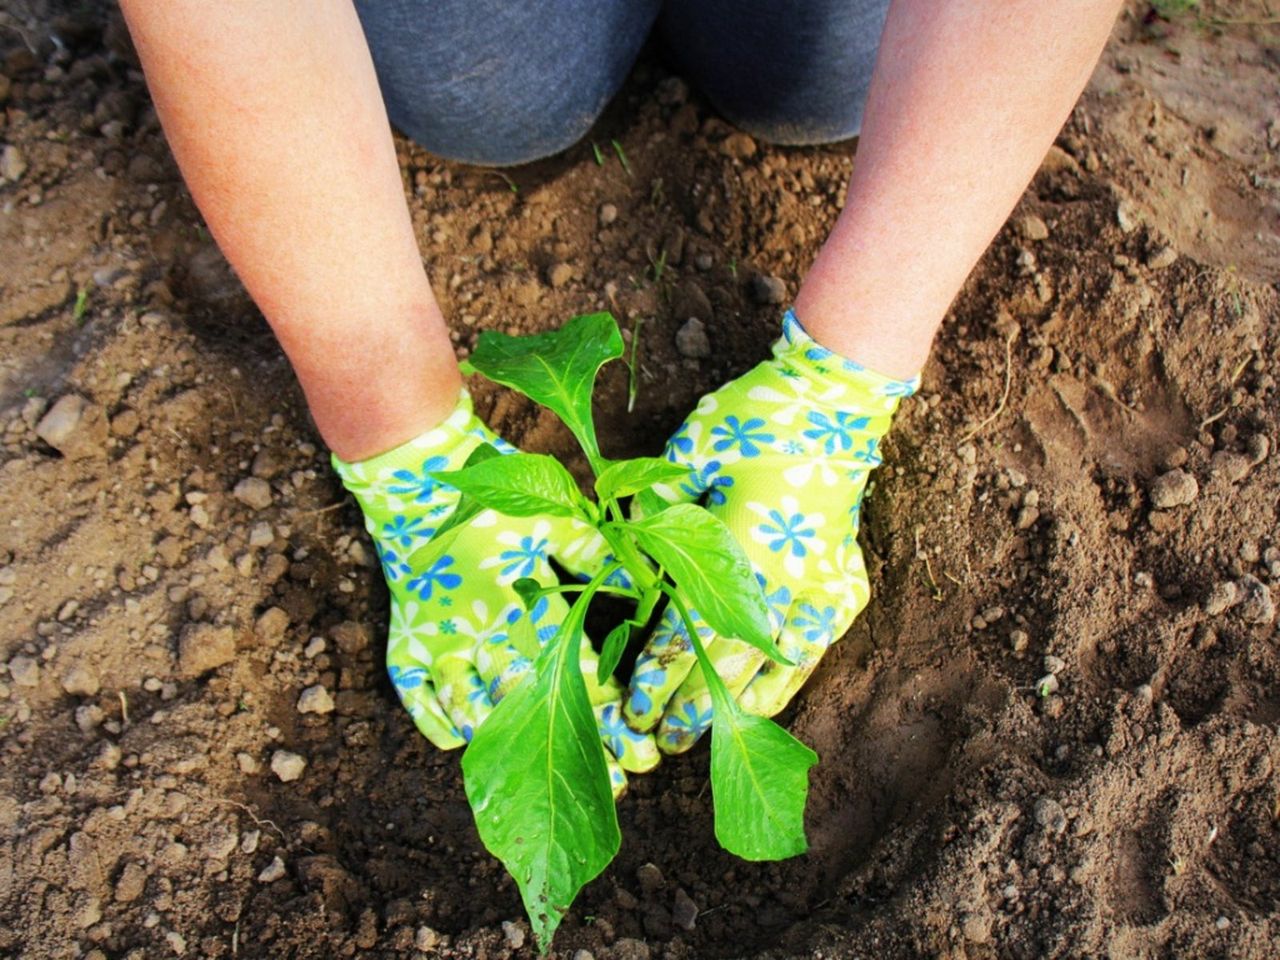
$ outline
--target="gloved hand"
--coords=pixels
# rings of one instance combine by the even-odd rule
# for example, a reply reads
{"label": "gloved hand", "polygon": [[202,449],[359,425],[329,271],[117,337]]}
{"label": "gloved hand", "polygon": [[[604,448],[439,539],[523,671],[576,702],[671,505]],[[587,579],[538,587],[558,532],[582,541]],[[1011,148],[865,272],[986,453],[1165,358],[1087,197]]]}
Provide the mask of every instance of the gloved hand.
{"label": "gloved hand", "polygon": [[[768,602],[771,623],[780,651],[796,665],[785,668],[739,640],[718,637],[694,614],[695,627],[719,673],[746,710],[770,717],[781,710],[813,671],[827,647],[844,633],[869,599],[869,584],[856,538],[862,497],[870,471],[879,464],[878,445],[901,398],[914,392],[919,380],[899,381],[877,374],[816,344],[789,310],[771,358],[706,397],[667,443],[666,459],[689,467],[689,479],[678,486],[654,488],[668,502],[693,501],[705,496],[707,508],[727,524],[752,561]],[[657,728],[658,747],[667,754],[687,751],[712,722],[711,699],[682,623],[669,607],[636,663],[624,711],[628,723],[639,732]]]}
{"label": "gloved hand", "polygon": [[[476,446],[487,441],[506,454],[516,451],[474,416],[469,395],[464,391],[456,410],[439,426],[387,453],[352,464],[333,457],[333,467],[362,508],[368,530],[376,544],[391,597],[387,668],[397,693],[423,735],[442,750],[463,746],[497,703],[531,668],[539,649],[511,629],[525,609],[511,584],[521,577],[532,577],[549,586],[557,580],[548,560],[552,556],[572,573],[598,569],[608,549],[598,532],[569,517],[511,518],[487,509],[462,529],[443,556],[419,570],[407,561],[448,517],[460,497],[457,490],[430,477],[435,472],[460,469]],[[626,785],[623,770],[646,771],[660,760],[652,736],[635,732],[621,719],[621,686],[612,677],[603,687],[595,682],[597,656],[584,637],[580,663],[604,743],[615,794]],[[560,594],[539,599],[531,613],[538,645],[553,637],[569,607]]]}

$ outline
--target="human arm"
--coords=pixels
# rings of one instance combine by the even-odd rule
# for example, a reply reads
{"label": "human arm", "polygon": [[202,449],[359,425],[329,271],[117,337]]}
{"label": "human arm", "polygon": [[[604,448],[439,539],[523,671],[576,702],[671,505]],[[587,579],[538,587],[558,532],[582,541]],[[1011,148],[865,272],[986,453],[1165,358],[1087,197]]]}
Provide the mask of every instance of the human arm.
{"label": "human arm", "polygon": [[[769,715],[781,710],[814,668],[828,645],[844,633],[869,598],[869,582],[856,540],[861,497],[898,398],[911,392],[939,324],[970,271],[1019,198],[1084,86],[1119,7],[1117,0],[1058,5],[1005,0],[950,4],[894,0],[884,29],[845,209],[801,287],[772,358],[705,398],[668,444],[667,458],[689,468],[691,481],[668,491],[670,499],[708,498],[708,508],[732,527],[760,575],[781,651],[797,665],[783,668],[739,641],[704,637],[718,670],[747,709]],[[667,614],[638,662],[627,699],[626,718],[638,730],[656,729],[660,748],[673,754],[689,748],[711,721],[710,698],[679,621]]]}
{"label": "human arm", "polygon": [[273,329],[299,377],[321,436],[335,453],[350,462],[383,452],[443,421],[457,403],[461,382],[447,330],[420,260],[405,200],[391,133],[364,34],[349,0],[208,3],[201,0],[123,0],[122,6],[167,137],[192,194],[219,245]]}

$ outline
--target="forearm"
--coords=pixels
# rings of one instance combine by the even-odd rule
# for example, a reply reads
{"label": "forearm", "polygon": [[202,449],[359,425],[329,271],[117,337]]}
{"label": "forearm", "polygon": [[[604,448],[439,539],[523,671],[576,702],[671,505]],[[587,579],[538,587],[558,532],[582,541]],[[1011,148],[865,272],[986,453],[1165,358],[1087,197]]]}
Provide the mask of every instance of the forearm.
{"label": "forearm", "polygon": [[[405,202],[390,130],[363,34],[349,0],[208,3],[201,0],[124,0],[123,6],[166,135],[192,193],[218,243],[274,329],[299,376],[322,434],[339,455],[349,460],[376,453],[441,420],[453,406],[460,382],[447,333],[421,264]],[[369,389],[378,379],[399,384],[395,392]]]}
{"label": "forearm", "polygon": [[970,271],[1012,210],[1086,83],[1120,7],[1118,0],[1046,3],[1023,0],[977,0],[965,3],[893,0],[878,56],[845,209],[798,293],[795,310],[817,341],[888,375],[907,377],[922,368],[935,330]]}

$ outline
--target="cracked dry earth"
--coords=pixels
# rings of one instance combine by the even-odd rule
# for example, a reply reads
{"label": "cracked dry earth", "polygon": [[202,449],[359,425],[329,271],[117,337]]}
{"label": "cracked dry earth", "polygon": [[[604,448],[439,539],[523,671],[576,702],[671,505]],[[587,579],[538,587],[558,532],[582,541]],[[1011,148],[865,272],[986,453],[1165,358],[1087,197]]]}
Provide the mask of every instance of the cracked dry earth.
{"label": "cracked dry earth", "polygon": [[[714,845],[705,746],[636,781],[620,808],[625,843],[616,863],[581,896],[554,945],[565,960],[718,957],[1273,957],[1280,942],[1280,679],[1274,600],[1280,577],[1277,339],[1280,334],[1280,58],[1275,27],[1160,20],[1139,4],[1127,10],[1080,106],[951,312],[919,394],[904,405],[869,502],[862,536],[876,598],[782,719],[821,755],[808,810],[811,853],[777,865],[737,862]],[[289,957],[533,957],[515,886],[476,840],[455,755],[437,752],[413,732],[380,667],[386,596],[355,506],[342,495],[278,348],[209,240],[170,159],[115,10],[101,4],[28,3],[37,15],[0,35],[0,956],[20,958]],[[854,148],[770,148],[730,128],[650,55],[590,137],[621,142],[631,165],[595,161],[589,140],[556,159],[501,175],[440,160],[401,140],[405,188],[428,269],[464,356],[479,329],[543,330],[574,314],[607,307],[640,342],[640,402],[626,414],[626,370],[607,370],[599,412],[609,454],[653,453],[701,395],[765,356],[778,316],[839,210]],[[511,393],[475,383],[478,409],[513,442],[576,460],[566,431]]]}

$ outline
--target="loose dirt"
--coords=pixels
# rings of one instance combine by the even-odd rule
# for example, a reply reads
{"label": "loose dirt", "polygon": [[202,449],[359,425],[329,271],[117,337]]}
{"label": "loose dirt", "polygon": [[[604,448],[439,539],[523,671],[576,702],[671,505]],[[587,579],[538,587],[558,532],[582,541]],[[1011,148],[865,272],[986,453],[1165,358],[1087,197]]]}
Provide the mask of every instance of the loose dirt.
{"label": "loose dirt", "polygon": [[[1086,95],[1016,211],[955,304],[917,396],[903,405],[862,530],[876,598],[782,719],[821,755],[808,812],[812,852],[784,864],[744,864],[713,842],[706,745],[636,781],[620,808],[625,843],[615,864],[582,894],[555,943],[559,958],[828,957],[1272,957],[1280,939],[1280,671],[1273,596],[1280,581],[1277,337],[1280,333],[1280,70],[1274,26],[1161,20],[1135,5],[1124,16]],[[75,3],[28,23],[9,13],[0,22],[0,742],[0,955],[24,958],[533,956],[516,889],[478,843],[461,788],[457,753],[439,753],[413,732],[380,667],[386,596],[356,509],[335,480],[284,359],[205,232],[170,159],[116,12]],[[401,141],[405,185],[425,260],[463,356],[480,329],[544,330],[577,313],[610,308],[639,343],[640,399],[628,414],[626,369],[609,369],[599,410],[609,454],[653,453],[701,395],[765,356],[779,317],[842,204],[854,148],[774,149],[733,131],[651,53],[588,140],[557,159],[502,174],[443,162]],[[479,411],[515,443],[575,459],[567,432],[512,393],[474,383]]]}

